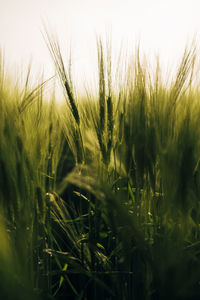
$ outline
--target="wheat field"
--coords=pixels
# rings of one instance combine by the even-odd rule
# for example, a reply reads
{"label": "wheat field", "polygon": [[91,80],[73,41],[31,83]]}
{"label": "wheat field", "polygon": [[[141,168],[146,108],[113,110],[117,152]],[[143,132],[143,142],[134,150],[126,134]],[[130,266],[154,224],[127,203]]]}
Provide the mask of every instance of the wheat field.
{"label": "wheat field", "polygon": [[138,48],[134,57],[126,66],[123,78],[118,77],[118,82],[114,83],[112,75],[112,57],[100,38],[97,41],[98,63],[98,89],[96,99],[90,92],[83,99],[77,96],[70,70],[64,63],[59,43],[46,33],[46,42],[52,57],[63,91],[64,103],[58,105],[53,90],[51,99],[45,99],[45,81],[30,89],[29,71],[23,88],[14,85],[6,71],[3,57],[1,55],[0,72],[0,233],[1,244],[0,251],[0,299],[59,299],[94,300],[101,299],[138,300],[183,299],[191,300],[200,299],[200,104],[200,92],[198,88],[198,63],[196,47],[193,45],[185,50],[174,77],[167,82],[163,80],[159,59],[153,71],[149,69],[147,63],[142,59]]}

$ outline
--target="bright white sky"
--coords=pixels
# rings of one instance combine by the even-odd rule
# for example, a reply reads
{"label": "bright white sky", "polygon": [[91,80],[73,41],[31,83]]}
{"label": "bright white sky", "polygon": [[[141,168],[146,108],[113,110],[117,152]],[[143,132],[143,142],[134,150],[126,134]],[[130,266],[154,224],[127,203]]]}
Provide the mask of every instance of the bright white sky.
{"label": "bright white sky", "polygon": [[119,50],[120,44],[123,40],[125,45],[134,50],[137,41],[140,40],[141,48],[150,56],[159,53],[161,58],[164,63],[173,62],[183,51],[183,50],[188,39],[190,42],[196,32],[198,38],[200,31],[200,0],[0,0],[0,45],[5,51],[6,57],[6,61],[14,69],[18,65],[20,70],[21,64],[26,68],[31,56],[33,63],[33,71],[44,69],[45,78],[52,76],[54,73],[53,65],[43,38],[41,32],[43,29],[43,20],[56,33],[61,41],[64,49],[68,51],[70,42],[72,45],[72,55],[73,67],[77,78],[81,81],[85,77],[90,79],[97,65],[94,65],[96,54],[96,33],[103,35],[107,32],[112,32],[112,47]]}

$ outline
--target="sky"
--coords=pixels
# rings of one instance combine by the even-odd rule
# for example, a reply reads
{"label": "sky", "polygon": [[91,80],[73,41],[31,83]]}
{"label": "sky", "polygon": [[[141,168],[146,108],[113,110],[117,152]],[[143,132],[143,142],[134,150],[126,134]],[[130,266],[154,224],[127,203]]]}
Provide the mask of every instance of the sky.
{"label": "sky", "polygon": [[57,35],[63,50],[63,56],[67,59],[69,54],[70,44],[72,51],[72,65],[75,77],[78,82],[85,80],[91,80],[96,69],[96,58],[97,54],[96,45],[96,34],[103,36],[109,33],[112,38],[112,48],[114,53],[118,54],[122,41],[128,52],[135,49],[136,43],[140,42],[140,48],[146,53],[147,57],[155,57],[158,53],[163,64],[174,64],[183,52],[186,42],[191,41],[195,34],[198,38],[200,31],[200,20],[199,16],[200,6],[200,0],[0,0],[0,47],[4,50],[6,61],[11,70],[20,70],[26,73],[26,68],[31,58],[32,64],[32,70],[33,74],[38,74],[43,70],[45,79],[51,77],[54,73],[54,69],[51,58],[43,37],[44,29],[44,23],[50,31]]}

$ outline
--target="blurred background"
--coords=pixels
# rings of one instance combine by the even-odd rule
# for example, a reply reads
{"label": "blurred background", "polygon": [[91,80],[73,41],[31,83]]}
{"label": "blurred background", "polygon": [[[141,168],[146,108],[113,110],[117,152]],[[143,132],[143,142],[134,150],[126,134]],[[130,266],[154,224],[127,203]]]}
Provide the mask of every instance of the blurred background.
{"label": "blurred background", "polygon": [[78,0],[0,0],[0,45],[5,55],[6,61],[13,74],[20,71],[18,78],[22,79],[22,84],[27,71],[27,65],[32,61],[32,73],[33,77],[38,78],[38,74],[43,74],[45,80],[54,74],[54,67],[44,40],[44,25],[52,33],[57,36],[63,49],[63,57],[69,58],[70,47],[72,50],[72,61],[73,77],[79,90],[83,90],[86,82],[92,83],[97,66],[97,61],[96,35],[100,35],[104,37],[108,35],[112,37],[112,50],[114,55],[119,53],[122,43],[126,54],[134,50],[137,43],[140,43],[140,47],[147,55],[150,62],[154,61],[157,54],[159,54],[162,65],[172,68],[182,53],[187,42],[192,40],[195,36],[198,41],[198,33],[200,26],[199,10],[200,4],[199,0]]}

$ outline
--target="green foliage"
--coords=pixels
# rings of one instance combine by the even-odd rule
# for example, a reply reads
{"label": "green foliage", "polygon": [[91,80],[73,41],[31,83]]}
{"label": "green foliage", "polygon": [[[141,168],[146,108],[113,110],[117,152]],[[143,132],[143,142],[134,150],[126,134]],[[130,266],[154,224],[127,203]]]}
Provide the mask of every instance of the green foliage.
{"label": "green foliage", "polygon": [[108,43],[106,52],[101,39],[98,39],[99,90],[97,99],[77,99],[71,77],[71,59],[66,71],[58,42],[47,34],[47,43],[62,83],[66,103],[59,106],[54,99],[48,102],[43,99],[44,82],[31,89],[29,83],[30,71],[29,67],[24,90],[12,86],[5,74],[3,62],[0,63],[0,141],[0,238],[1,242],[0,253],[0,298],[5,299],[95,299],[139,299],[150,300],[169,299],[200,299],[199,271],[200,235],[200,177],[199,173],[200,145],[200,105],[198,101],[200,94],[192,82],[195,64],[195,48],[186,49],[174,80],[169,85],[163,82],[158,60],[154,74],[150,73],[146,65],[142,61],[138,50],[134,60],[128,65],[123,82],[121,79],[118,86],[112,86],[112,72],[111,49]]}

